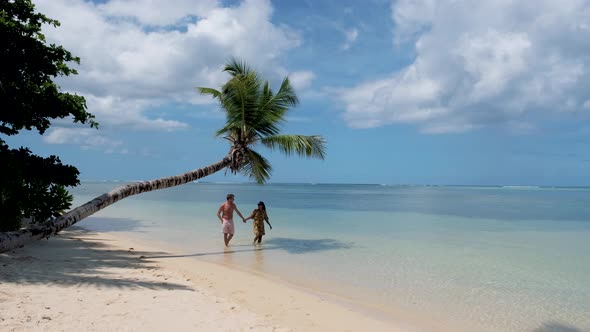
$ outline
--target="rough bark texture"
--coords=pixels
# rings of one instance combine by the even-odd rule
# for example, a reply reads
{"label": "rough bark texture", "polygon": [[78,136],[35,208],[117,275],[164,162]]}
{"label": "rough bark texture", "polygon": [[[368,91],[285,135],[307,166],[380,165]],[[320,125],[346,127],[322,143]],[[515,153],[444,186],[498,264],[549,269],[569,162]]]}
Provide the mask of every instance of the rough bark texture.
{"label": "rough bark texture", "polygon": [[179,175],[148,181],[137,182],[119,187],[92,200],[70,211],[50,222],[43,225],[36,225],[26,229],[10,232],[0,233],[0,253],[5,252],[20,247],[29,242],[49,237],[106,207],[124,198],[141,193],[172,187],[187,183],[210,175],[228,166],[231,160],[228,156],[222,160],[209,166],[184,173]]}

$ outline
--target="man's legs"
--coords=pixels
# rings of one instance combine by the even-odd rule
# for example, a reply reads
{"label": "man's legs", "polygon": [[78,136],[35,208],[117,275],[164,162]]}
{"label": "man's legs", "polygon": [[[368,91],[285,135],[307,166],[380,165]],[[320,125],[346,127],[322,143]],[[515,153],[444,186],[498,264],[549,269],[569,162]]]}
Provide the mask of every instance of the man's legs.
{"label": "man's legs", "polygon": [[234,228],[233,221],[224,219],[223,218],[222,229],[224,236],[224,241],[226,248],[229,244],[229,243],[233,237]]}

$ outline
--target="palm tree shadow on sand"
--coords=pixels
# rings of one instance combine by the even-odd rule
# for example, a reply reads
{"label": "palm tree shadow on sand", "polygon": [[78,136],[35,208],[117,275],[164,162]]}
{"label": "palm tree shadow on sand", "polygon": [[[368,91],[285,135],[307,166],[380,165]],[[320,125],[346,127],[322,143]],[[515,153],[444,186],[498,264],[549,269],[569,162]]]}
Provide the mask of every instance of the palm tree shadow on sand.
{"label": "palm tree shadow on sand", "polygon": [[281,237],[277,238],[271,238],[266,241],[266,245],[272,248],[280,249],[292,254],[301,254],[333,250],[351,249],[354,245],[352,243],[348,243],[333,239],[304,239],[284,238]]}
{"label": "palm tree shadow on sand", "polygon": [[143,251],[132,248],[114,248],[109,244],[109,240],[101,238],[95,232],[76,227],[72,227],[66,231],[61,233],[53,241],[38,241],[24,248],[7,253],[0,254],[0,283],[13,284],[18,290],[18,285],[25,284],[38,284],[61,285],[70,287],[89,286],[124,289],[132,289],[139,288],[156,290],[160,289],[171,290],[192,290],[190,286],[162,280],[143,279],[132,276],[117,275],[119,269],[130,269],[155,274],[159,273],[161,267],[151,262],[138,259],[138,255],[162,255],[167,253],[159,251]]}
{"label": "palm tree shadow on sand", "polygon": [[[171,258],[207,256],[214,255],[237,254],[237,253],[273,250],[282,250],[290,254],[302,254],[327,251],[336,250],[349,249],[354,247],[354,244],[340,241],[335,239],[306,239],[284,238],[273,238],[264,241],[262,246],[256,247],[251,245],[247,246],[243,245],[231,246],[223,251],[208,252],[189,254],[169,255],[147,256],[142,256],[139,258],[146,259]],[[248,247],[245,249],[240,249],[243,247]]]}
{"label": "palm tree shadow on sand", "polygon": [[580,329],[575,327],[566,325],[561,323],[553,322],[546,322],[540,327],[533,330],[531,331],[534,332],[582,332],[584,331]]}

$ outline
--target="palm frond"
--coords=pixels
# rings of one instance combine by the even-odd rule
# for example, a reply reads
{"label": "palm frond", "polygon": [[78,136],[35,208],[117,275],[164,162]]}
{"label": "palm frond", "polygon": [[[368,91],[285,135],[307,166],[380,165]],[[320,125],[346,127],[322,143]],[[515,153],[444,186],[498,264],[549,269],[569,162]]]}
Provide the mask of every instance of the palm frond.
{"label": "palm frond", "polygon": [[278,92],[274,95],[267,82],[264,86],[259,99],[258,113],[256,125],[257,136],[262,137],[278,135],[281,132],[279,127],[285,120],[285,115],[289,110],[298,104],[298,99],[287,77],[286,79],[285,77]]}
{"label": "palm frond", "polygon": [[326,141],[320,136],[288,135],[280,135],[280,127],[285,120],[286,113],[300,102],[288,77],[283,80],[278,91],[274,92],[267,81],[262,80],[253,69],[247,66],[245,62],[231,58],[223,69],[232,76],[219,90],[208,88],[198,88],[202,94],[210,95],[219,102],[226,115],[226,124],[216,132],[216,136],[220,136],[228,140],[232,146],[230,153],[233,157],[235,151],[240,152],[235,155],[232,171],[240,171],[262,184],[270,177],[271,167],[269,161],[256,152],[250,149],[254,144],[261,143],[272,150],[276,149],[289,156],[293,154],[303,157],[325,159]]}
{"label": "palm frond", "polygon": [[222,97],[222,93],[219,91],[215,89],[206,87],[197,87],[197,89],[201,94],[206,95],[210,95],[214,98],[216,98],[220,100],[221,102]]}
{"label": "palm frond", "polygon": [[246,75],[254,71],[244,62],[234,57],[231,57],[224,68],[223,71],[227,72],[234,77],[241,75]]}
{"label": "palm frond", "polygon": [[265,183],[270,177],[272,170],[272,168],[268,160],[254,150],[248,150],[248,162],[242,167],[242,172],[249,177],[254,179],[260,184]]}
{"label": "palm frond", "polygon": [[260,108],[263,110],[271,111],[271,112],[279,110],[286,111],[290,108],[298,105],[299,101],[293,88],[290,83],[289,79],[285,78],[283,81],[279,90],[274,96],[270,89],[263,91],[263,103],[261,103]]}
{"label": "palm frond", "polygon": [[284,100],[286,104],[292,107],[296,106],[299,102],[298,98],[294,90],[293,86],[292,86],[288,77],[286,77],[283,81],[281,85],[281,87],[277,95],[282,94]]}
{"label": "palm frond", "polygon": [[301,157],[324,159],[325,157],[326,143],[323,137],[315,135],[311,136],[297,135],[276,135],[267,137],[261,139],[261,143],[271,149],[271,150],[278,149],[287,156],[294,154],[294,153]]}
{"label": "palm frond", "polygon": [[245,76],[235,77],[231,79],[223,86],[222,91],[223,96],[221,104],[222,108],[226,111],[226,125],[218,132],[223,134],[234,131],[241,131],[240,136],[245,136],[252,127],[255,127],[256,119],[258,92],[262,84],[255,72],[250,72]]}

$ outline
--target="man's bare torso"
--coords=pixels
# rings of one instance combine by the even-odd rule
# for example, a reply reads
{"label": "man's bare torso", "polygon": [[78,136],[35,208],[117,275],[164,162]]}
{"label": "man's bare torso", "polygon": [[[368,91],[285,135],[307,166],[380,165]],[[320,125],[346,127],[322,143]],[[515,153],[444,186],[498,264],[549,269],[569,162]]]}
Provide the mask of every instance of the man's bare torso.
{"label": "man's bare torso", "polygon": [[220,209],[222,212],[222,218],[225,219],[229,220],[233,220],[233,213],[235,209],[235,204],[233,203],[226,202],[221,205]]}

